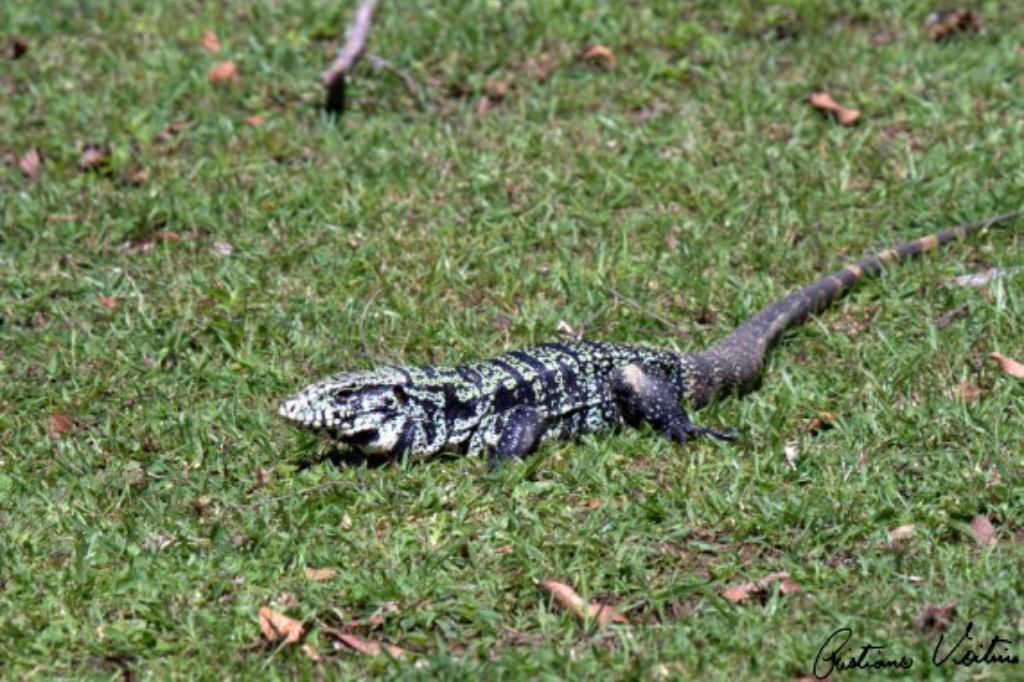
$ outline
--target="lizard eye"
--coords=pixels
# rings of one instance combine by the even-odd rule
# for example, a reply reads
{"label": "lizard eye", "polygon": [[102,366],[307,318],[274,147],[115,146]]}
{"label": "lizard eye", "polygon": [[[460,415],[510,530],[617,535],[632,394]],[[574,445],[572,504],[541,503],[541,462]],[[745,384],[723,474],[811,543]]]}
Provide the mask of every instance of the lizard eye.
{"label": "lizard eye", "polygon": [[408,400],[408,396],[404,389],[400,386],[396,386],[398,385],[392,387],[393,396],[399,405],[404,405]]}

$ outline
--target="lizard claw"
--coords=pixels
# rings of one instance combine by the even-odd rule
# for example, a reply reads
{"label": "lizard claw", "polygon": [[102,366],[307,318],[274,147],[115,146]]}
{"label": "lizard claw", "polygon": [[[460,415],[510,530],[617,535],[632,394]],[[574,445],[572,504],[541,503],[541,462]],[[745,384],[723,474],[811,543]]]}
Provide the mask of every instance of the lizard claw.
{"label": "lizard claw", "polygon": [[695,427],[699,430],[697,435],[707,434],[719,440],[728,441],[735,441],[738,437],[738,431],[734,428],[729,428],[724,431],[710,427]]}
{"label": "lizard claw", "polygon": [[701,426],[687,422],[680,424],[676,424],[670,427],[666,430],[665,435],[672,440],[682,444],[686,443],[693,438],[707,435],[719,440],[728,441],[737,440],[738,434],[737,429],[731,428],[723,431],[712,427]]}

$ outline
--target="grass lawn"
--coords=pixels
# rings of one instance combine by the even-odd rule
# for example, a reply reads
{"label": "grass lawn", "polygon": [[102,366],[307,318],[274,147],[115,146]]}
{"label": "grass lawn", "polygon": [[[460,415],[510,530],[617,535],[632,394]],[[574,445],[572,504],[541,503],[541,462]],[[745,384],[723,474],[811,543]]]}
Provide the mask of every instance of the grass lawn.
{"label": "grass lawn", "polygon": [[[181,3],[41,0],[3,3],[0,129],[0,678],[306,678],[340,676],[548,679],[604,674],[617,678],[793,679],[811,674],[815,654],[835,629],[852,629],[847,659],[867,643],[888,647],[865,660],[913,658],[910,676],[1020,678],[1021,665],[935,666],[931,660],[943,626],[920,627],[926,606],[956,604],[944,647],[969,628],[979,655],[995,636],[1012,641],[1000,653],[1021,656],[1024,637],[1024,386],[988,357],[993,350],[1024,361],[1022,220],[898,268],[792,333],[772,352],[759,390],[700,411],[698,422],[738,427],[742,440],[676,446],[644,430],[547,445],[533,459],[489,473],[482,459],[445,457],[388,464],[348,459],[276,418],[276,401],[324,374],[383,363],[455,363],[557,338],[563,322],[595,339],[697,349],[712,344],[758,308],[869,250],[1024,205],[1024,10],[1014,1],[973,3],[983,30],[935,43],[924,29],[930,3],[712,3],[382,2],[369,49],[420,84],[417,95],[393,72],[362,63],[350,85],[350,110],[338,121],[321,115],[318,77],[350,16],[354,1]],[[550,578],[623,613],[631,624],[605,628],[579,620],[537,587]],[[304,622],[306,647],[265,642],[256,615],[263,606]],[[732,604],[721,591],[781,570],[802,589]],[[816,113],[805,99],[819,89],[863,113],[851,128]],[[410,657],[365,656],[339,646],[339,632],[408,649]],[[955,286],[955,278],[994,267],[1007,271],[980,286]],[[997,542],[983,547],[969,526],[977,515],[993,523]],[[607,46],[616,63],[585,64],[579,56],[589,45]],[[210,69],[231,59],[236,78],[211,83]],[[219,37],[219,55],[202,46],[205,30]],[[912,536],[890,543],[890,531],[910,523]],[[610,287],[641,304],[639,310],[613,297]]]}

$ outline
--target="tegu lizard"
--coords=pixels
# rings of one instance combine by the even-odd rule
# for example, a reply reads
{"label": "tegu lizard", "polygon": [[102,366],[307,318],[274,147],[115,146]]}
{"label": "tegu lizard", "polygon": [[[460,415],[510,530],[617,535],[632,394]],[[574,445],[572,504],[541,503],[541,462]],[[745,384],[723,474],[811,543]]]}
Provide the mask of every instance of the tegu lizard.
{"label": "tegu lizard", "polygon": [[678,444],[703,435],[729,440],[736,432],[693,424],[681,404],[697,409],[724,395],[748,391],[760,375],[767,350],[788,330],[829,305],[862,279],[879,274],[887,264],[911,257],[1022,214],[1016,211],[947,229],[868,256],[793,292],[750,317],[717,344],[703,352],[683,353],[644,346],[590,341],[544,344],[513,351],[491,359],[455,366],[387,366],[373,370],[345,372],[315,383],[280,403],[279,414],[299,426],[327,434],[336,441],[367,453],[428,455],[444,451],[487,455],[491,466],[504,460],[526,457],[546,440],[567,438],[621,427],[647,425]]}

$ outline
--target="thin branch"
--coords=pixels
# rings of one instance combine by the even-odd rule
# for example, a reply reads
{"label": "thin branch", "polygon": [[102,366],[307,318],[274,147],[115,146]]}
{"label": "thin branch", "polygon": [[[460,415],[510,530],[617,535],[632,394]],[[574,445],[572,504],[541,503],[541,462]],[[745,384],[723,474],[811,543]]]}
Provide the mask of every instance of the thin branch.
{"label": "thin branch", "polygon": [[666,318],[644,307],[634,300],[618,292],[615,288],[605,286],[605,290],[617,299],[622,301],[652,318],[673,329],[679,334],[683,336],[689,336],[691,332],[678,326],[677,324]]}
{"label": "thin branch", "polygon": [[340,114],[344,109],[346,76],[359,60],[363,53],[368,39],[374,13],[378,0],[362,0],[356,11],[355,17],[348,31],[346,40],[332,64],[321,76],[327,93],[325,108],[330,113]]}

